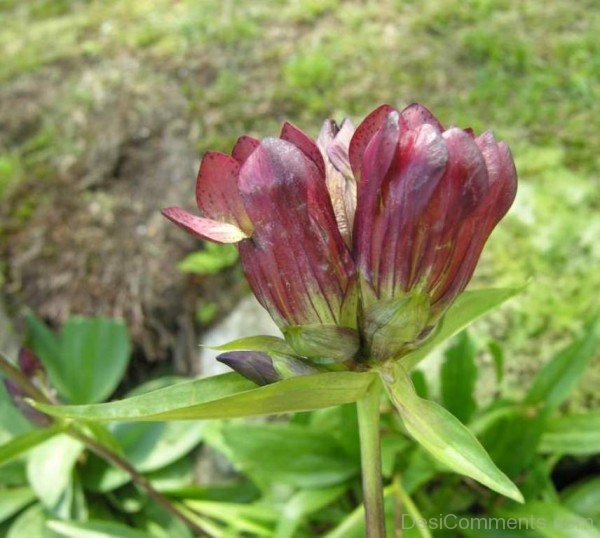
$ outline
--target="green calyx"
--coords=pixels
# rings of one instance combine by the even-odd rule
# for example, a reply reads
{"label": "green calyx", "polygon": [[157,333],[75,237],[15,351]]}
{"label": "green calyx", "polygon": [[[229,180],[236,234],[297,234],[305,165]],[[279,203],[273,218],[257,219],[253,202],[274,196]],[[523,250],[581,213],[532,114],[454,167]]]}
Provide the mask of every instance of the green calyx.
{"label": "green calyx", "polygon": [[353,359],[357,354],[360,348],[360,338],[358,332],[351,328],[332,325],[299,325],[286,327],[282,330],[287,343],[297,354],[323,364],[345,362]]}
{"label": "green calyx", "polygon": [[369,350],[369,356],[377,362],[399,356],[412,349],[412,345],[419,337],[428,324],[431,312],[430,305],[430,299],[427,295],[418,293],[411,293],[394,300],[375,303],[365,311],[362,324],[363,331]]}

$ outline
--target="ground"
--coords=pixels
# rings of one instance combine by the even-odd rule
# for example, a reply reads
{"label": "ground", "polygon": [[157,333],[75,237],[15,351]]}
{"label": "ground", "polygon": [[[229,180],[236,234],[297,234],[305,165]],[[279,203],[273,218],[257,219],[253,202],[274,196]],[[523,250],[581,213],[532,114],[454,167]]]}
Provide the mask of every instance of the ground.
{"label": "ground", "polygon": [[[27,304],[55,323],[72,312],[126,315],[138,341],[159,357],[173,347],[182,322],[172,323],[191,292],[185,277],[176,270],[175,261],[195,245],[167,229],[156,213],[161,206],[173,202],[192,205],[194,170],[201,153],[208,149],[228,150],[239,134],[272,135],[285,117],[315,134],[325,116],[359,118],[382,101],[401,106],[419,100],[434,110],[445,124],[469,125],[477,131],[493,128],[497,136],[508,141],[516,157],[520,180],[518,202],[491,240],[473,285],[528,285],[521,297],[479,328],[478,335],[490,334],[507,343],[511,370],[506,389],[513,390],[599,307],[600,263],[599,129],[596,123],[600,112],[600,14],[591,1],[534,0],[516,3],[508,0],[338,1],[107,0],[102,2],[68,0],[6,1],[1,4],[0,64],[0,251],[5,292],[15,304]],[[594,394],[600,377],[598,359],[582,390],[584,404]]]}

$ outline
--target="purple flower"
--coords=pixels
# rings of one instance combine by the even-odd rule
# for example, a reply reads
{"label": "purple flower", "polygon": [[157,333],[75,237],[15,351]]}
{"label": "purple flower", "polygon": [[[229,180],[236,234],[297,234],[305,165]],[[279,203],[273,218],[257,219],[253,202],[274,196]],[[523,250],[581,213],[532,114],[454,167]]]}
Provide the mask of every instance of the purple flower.
{"label": "purple flower", "polygon": [[245,136],[237,141],[231,156],[210,151],[203,158],[195,192],[201,217],[172,206],[162,212],[175,223],[207,241],[237,244],[245,274],[255,295],[279,326],[296,355],[310,359],[331,359],[351,366],[359,361],[397,358],[418,346],[430,333],[454,299],[468,284],[487,238],[513,202],[516,192],[516,170],[507,144],[497,142],[489,131],[476,138],[471,129],[445,128],[423,105],[413,104],[401,111],[384,104],[369,114],[356,130],[348,119],[339,126],[331,120],[326,121],[316,143],[295,126],[285,123],[279,138],[267,138],[261,141]]}

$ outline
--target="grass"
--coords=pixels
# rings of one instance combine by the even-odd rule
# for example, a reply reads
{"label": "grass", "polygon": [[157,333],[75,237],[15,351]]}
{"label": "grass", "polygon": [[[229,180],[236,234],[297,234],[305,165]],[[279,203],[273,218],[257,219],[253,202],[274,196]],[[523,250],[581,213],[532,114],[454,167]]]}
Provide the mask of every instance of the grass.
{"label": "grass", "polygon": [[577,329],[598,305],[600,254],[597,239],[600,229],[598,186],[600,131],[593,124],[600,114],[600,14],[591,1],[533,0],[521,3],[504,0],[286,1],[158,0],[57,1],[52,0],[1,3],[4,22],[0,35],[0,83],[11,85],[49,72],[60,73],[49,88],[57,92],[55,100],[47,109],[44,122],[24,137],[0,135],[0,198],[20,182],[35,181],[40,175],[51,176],[65,153],[86,150],[70,126],[72,102],[86,98],[76,93],[83,72],[129,56],[178,85],[188,101],[198,149],[228,150],[239,133],[271,134],[286,117],[315,134],[324,116],[349,114],[356,119],[382,101],[402,106],[417,99],[430,106],[446,124],[470,125],[478,131],[492,126],[500,137],[508,140],[517,158],[521,184],[517,205],[492,239],[477,278],[478,283],[511,284],[532,281],[509,319],[505,316],[494,332],[510,341],[516,355],[543,359],[556,342]]}

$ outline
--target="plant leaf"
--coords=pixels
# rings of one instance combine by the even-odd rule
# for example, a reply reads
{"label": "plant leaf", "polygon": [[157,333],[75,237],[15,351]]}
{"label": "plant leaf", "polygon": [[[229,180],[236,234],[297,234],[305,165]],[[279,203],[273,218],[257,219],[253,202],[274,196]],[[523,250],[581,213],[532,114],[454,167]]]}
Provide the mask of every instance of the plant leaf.
{"label": "plant leaf", "polygon": [[54,509],[71,483],[74,467],[78,458],[85,448],[82,443],[64,434],[47,441],[34,449],[29,455],[27,466],[27,475],[29,483],[43,505],[50,509]]}
{"label": "plant leaf", "polygon": [[501,515],[505,517],[518,518],[522,520],[524,526],[525,522],[530,522],[530,529],[534,531],[535,535],[550,538],[600,538],[600,532],[594,528],[592,522],[583,518],[572,512],[558,503],[535,501],[515,508],[509,511],[502,511]]}
{"label": "plant leaf", "polygon": [[569,487],[561,493],[562,500],[562,504],[575,513],[586,518],[593,518],[597,525],[600,520],[600,476],[579,482]]}
{"label": "plant leaf", "polygon": [[544,453],[563,454],[584,456],[593,455],[600,453],[600,411],[593,411],[583,414],[565,416],[549,421],[548,426],[542,437],[539,450]]}
{"label": "plant leaf", "polygon": [[359,463],[345,453],[340,445],[330,433],[315,430],[309,426],[294,424],[275,423],[267,424],[241,423],[225,423],[216,425],[207,436],[207,442],[224,453],[233,464],[252,479],[263,491],[269,491],[278,484],[311,489],[337,485],[358,474]]}
{"label": "plant leaf", "polygon": [[428,355],[432,350],[462,330],[478,318],[497,307],[520,292],[523,288],[488,288],[490,289],[470,290],[462,293],[448,310],[441,321],[437,330],[423,346],[401,358],[404,368],[409,370]]}
{"label": "plant leaf", "polygon": [[142,531],[111,521],[90,521],[86,522],[62,521],[55,520],[47,522],[47,527],[61,536],[69,538],[148,538],[148,534]]}
{"label": "plant leaf", "polygon": [[560,351],[547,363],[539,370],[525,399],[525,403],[535,405],[542,405],[548,410],[553,410],[559,407],[567,398],[570,392],[580,380],[591,360],[600,346],[600,312],[587,323],[581,336]]}
{"label": "plant leaf", "polygon": [[0,523],[1,523],[10,518],[35,500],[35,495],[29,487],[21,487],[17,488],[0,488]]}
{"label": "plant leaf", "polygon": [[364,395],[375,378],[373,373],[328,372],[292,378],[261,387],[257,386],[234,373],[193,380],[124,400],[103,404],[76,406],[53,406],[27,400],[42,411],[54,416],[94,421],[144,421],[189,420],[256,416],[313,410],[356,401]]}
{"label": "plant leaf", "polygon": [[51,428],[36,429],[12,439],[8,442],[0,446],[0,465],[7,462],[42,443],[63,431],[64,427],[60,426],[49,427]]}
{"label": "plant leaf", "polygon": [[477,349],[465,330],[454,339],[453,344],[445,351],[445,359],[441,368],[441,394],[444,407],[464,423],[469,421],[477,407],[474,395],[477,374],[476,357]]}
{"label": "plant leaf", "polygon": [[382,372],[382,378],[391,399],[398,411],[408,432],[428,451],[438,460],[456,472],[470,477],[498,492],[519,502],[523,502],[522,494],[504,473],[498,469],[476,437],[453,415],[442,407],[433,402],[421,398],[417,395],[408,375],[398,362],[393,367]]}
{"label": "plant leaf", "polygon": [[286,341],[278,337],[267,335],[258,335],[256,336],[245,337],[217,346],[209,346],[210,349],[222,351],[258,351],[267,353],[272,352],[281,353],[291,355],[296,354]]}
{"label": "plant leaf", "polygon": [[101,402],[112,394],[121,380],[128,364],[131,347],[126,326],[121,321],[107,318],[92,318],[74,317],[69,319],[62,328],[61,334],[57,337],[40,321],[31,314],[27,320],[32,348],[40,358],[47,370],[52,383],[65,398],[76,404]]}

